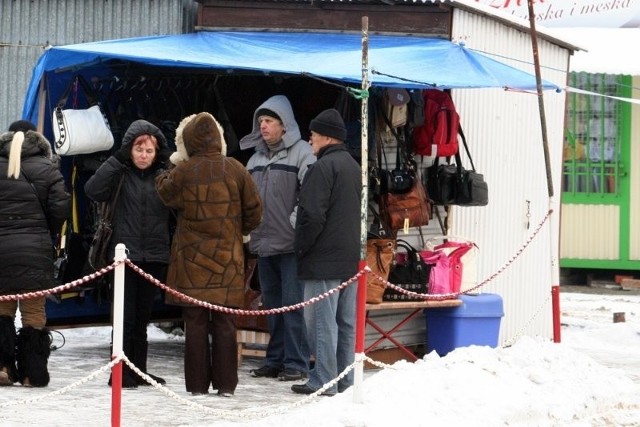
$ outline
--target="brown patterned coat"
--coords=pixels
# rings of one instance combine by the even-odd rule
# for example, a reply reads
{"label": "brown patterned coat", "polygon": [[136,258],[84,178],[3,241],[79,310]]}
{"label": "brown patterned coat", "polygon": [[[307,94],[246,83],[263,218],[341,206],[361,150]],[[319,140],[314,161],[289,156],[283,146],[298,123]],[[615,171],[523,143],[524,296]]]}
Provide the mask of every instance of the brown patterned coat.
{"label": "brown patterned coat", "polygon": [[[190,159],[178,163],[176,167],[160,175],[156,181],[158,192],[164,204],[177,210],[177,228],[173,238],[167,284],[178,291],[196,299],[226,306],[239,307],[243,306],[244,288],[244,257],[242,236],[247,234],[260,224],[262,213],[262,204],[253,180],[243,165],[236,160],[222,155],[223,140],[213,116],[207,113],[199,113],[183,128],[182,137]],[[166,300],[168,304],[185,305],[189,304],[168,293]]]}

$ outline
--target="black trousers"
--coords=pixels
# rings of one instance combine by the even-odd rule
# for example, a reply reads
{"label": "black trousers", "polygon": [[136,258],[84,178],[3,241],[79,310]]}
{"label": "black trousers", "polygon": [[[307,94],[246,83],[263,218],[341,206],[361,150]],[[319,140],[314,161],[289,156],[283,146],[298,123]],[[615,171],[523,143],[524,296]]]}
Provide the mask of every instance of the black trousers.
{"label": "black trousers", "polygon": [[[126,356],[142,371],[146,372],[147,358],[147,327],[151,318],[154,301],[160,289],[127,266],[125,270],[124,305],[123,312],[123,350]],[[143,270],[164,283],[166,278],[167,265],[162,263],[135,263]]]}

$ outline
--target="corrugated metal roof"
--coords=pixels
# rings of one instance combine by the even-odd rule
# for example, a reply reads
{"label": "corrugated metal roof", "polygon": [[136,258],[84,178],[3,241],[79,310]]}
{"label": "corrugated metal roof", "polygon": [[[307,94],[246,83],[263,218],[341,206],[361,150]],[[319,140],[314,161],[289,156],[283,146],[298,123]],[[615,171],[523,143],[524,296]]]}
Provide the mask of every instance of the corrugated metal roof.
{"label": "corrugated metal roof", "polygon": [[9,123],[20,116],[32,69],[45,48],[50,45],[63,45],[113,39],[152,35],[179,34],[193,31],[198,3],[192,0],[71,0],[63,1],[33,0],[31,1],[0,1],[0,95],[0,131],[6,130]]}

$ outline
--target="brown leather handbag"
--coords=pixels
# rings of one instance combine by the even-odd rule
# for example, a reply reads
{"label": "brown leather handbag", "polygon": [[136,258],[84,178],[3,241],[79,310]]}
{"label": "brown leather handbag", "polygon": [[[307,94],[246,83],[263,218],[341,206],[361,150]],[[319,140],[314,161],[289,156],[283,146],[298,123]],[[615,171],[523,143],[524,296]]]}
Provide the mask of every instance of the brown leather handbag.
{"label": "brown leather handbag", "polygon": [[367,240],[367,264],[374,274],[368,274],[367,279],[367,293],[366,302],[372,304],[378,304],[382,302],[382,298],[386,287],[384,282],[378,276],[387,281],[395,255],[396,243],[395,239],[379,238],[371,238]]}
{"label": "brown leather handbag", "polygon": [[391,193],[383,194],[380,199],[380,209],[382,217],[391,230],[399,230],[426,225],[429,223],[431,210],[431,203],[421,182],[417,177],[413,181],[413,185],[409,191],[405,193]]}
{"label": "brown leather handbag", "polygon": [[[262,295],[260,288],[257,261],[257,257],[250,254],[245,247],[245,292],[243,310],[263,310]],[[236,328],[243,330],[250,330],[262,332],[268,332],[268,325],[266,315],[236,315],[235,320]]]}

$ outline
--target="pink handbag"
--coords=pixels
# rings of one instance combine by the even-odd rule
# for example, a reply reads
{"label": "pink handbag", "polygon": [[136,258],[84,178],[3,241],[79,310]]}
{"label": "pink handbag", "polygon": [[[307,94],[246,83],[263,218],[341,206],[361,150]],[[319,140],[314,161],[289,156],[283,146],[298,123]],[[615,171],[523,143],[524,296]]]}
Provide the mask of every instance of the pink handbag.
{"label": "pink handbag", "polygon": [[429,282],[428,284],[429,294],[443,294],[450,293],[451,285],[450,268],[449,257],[444,252],[423,250],[424,251],[420,251],[420,256],[425,263],[432,266],[429,276]]}
{"label": "pink handbag", "polygon": [[433,250],[424,250],[419,252],[424,262],[433,266],[430,272],[429,285],[429,293],[434,294],[441,294],[456,293],[460,292],[463,272],[463,264],[461,259],[467,252],[473,248],[474,244],[469,242],[462,242],[448,241],[433,248]]}

